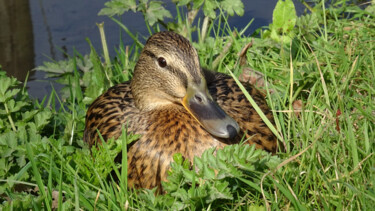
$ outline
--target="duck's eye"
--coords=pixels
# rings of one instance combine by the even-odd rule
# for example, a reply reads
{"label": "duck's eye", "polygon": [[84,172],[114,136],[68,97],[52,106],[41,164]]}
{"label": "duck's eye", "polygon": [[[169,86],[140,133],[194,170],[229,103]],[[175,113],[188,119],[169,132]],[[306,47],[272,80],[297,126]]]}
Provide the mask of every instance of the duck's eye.
{"label": "duck's eye", "polygon": [[159,66],[163,68],[167,66],[167,62],[166,61],[163,57],[159,57],[158,60],[157,58]]}

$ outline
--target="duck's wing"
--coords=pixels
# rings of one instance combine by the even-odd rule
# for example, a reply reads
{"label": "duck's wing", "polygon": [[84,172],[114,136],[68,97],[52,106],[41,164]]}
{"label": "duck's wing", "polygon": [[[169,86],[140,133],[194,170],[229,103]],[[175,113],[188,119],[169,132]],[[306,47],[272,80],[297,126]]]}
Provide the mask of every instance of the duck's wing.
{"label": "duck's wing", "polygon": [[[277,138],[266,125],[247,99],[234,80],[234,79],[227,75],[220,73],[210,71],[204,69],[204,71],[209,91],[212,96],[223,110],[234,119],[237,121],[241,129],[242,135],[245,134],[250,144],[256,144],[257,149],[258,148],[264,149],[270,152],[275,153],[277,149]],[[269,120],[274,124],[273,116],[262,93],[249,83],[243,83],[246,89]]]}
{"label": "duck's wing", "polygon": [[123,123],[126,125],[130,122],[134,121],[133,117],[139,112],[135,106],[133,97],[131,91],[130,82],[126,82],[114,86],[109,89],[95,100],[90,106],[87,112],[86,117],[86,122],[84,134],[84,141],[92,145],[97,141],[101,142],[97,131],[99,131],[102,136],[104,140],[106,140],[111,137],[118,138],[121,133]]}

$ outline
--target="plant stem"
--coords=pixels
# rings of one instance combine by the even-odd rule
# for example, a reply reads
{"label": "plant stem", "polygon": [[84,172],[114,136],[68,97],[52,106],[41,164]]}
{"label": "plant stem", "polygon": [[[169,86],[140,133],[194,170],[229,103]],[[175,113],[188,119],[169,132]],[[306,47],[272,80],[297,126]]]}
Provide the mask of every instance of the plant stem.
{"label": "plant stem", "polygon": [[204,41],[205,39],[208,27],[208,24],[210,20],[210,18],[206,16],[204,19],[202,27],[201,36],[201,41]]}
{"label": "plant stem", "polygon": [[108,67],[112,66],[111,65],[110,56],[109,58],[109,53],[107,45],[106,40],[104,29],[104,24],[103,22],[96,25],[98,26],[101,38],[102,46],[105,60],[107,68]]}
{"label": "plant stem", "polygon": [[16,129],[10,113],[6,104],[5,102],[4,105],[8,118],[10,123],[13,130],[14,131],[18,131]]}

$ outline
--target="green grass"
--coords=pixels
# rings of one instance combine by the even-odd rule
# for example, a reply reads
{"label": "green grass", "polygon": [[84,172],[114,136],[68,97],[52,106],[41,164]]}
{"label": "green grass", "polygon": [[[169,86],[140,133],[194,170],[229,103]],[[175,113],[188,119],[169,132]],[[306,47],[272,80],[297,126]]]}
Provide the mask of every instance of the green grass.
{"label": "green grass", "polygon": [[[202,30],[199,21],[198,39],[194,44],[199,53],[201,64],[210,69],[228,73],[229,68],[237,77],[241,72],[237,56],[244,46],[253,40],[253,44],[247,53],[247,65],[263,73],[267,82],[265,87],[261,87],[267,94],[267,100],[275,117],[276,129],[283,149],[274,156],[247,146],[234,145],[218,151],[215,157],[212,150],[206,151],[201,158],[195,158],[193,168],[176,153],[169,180],[162,185],[168,193],[155,196],[155,190],[127,190],[127,168],[119,168],[126,163],[126,144],[136,139],[137,135],[127,134],[125,126],[122,135],[117,141],[110,141],[90,151],[82,140],[85,114],[88,105],[111,85],[130,79],[140,51],[139,44],[128,46],[119,45],[115,59],[103,64],[101,57],[92,46],[90,55],[81,55],[77,52],[69,60],[49,63],[39,68],[58,78],[65,87],[59,94],[54,91],[41,102],[31,100],[25,90],[13,79],[6,77],[4,71],[0,73],[0,210],[17,210],[32,209],[36,210],[65,209],[102,210],[147,209],[156,210],[165,209],[262,210],[266,208],[272,210],[284,209],[303,210],[372,210],[375,203],[375,130],[375,18],[371,10],[374,6],[364,9],[348,5],[332,5],[326,8],[317,4],[313,9],[312,13],[298,18],[293,33],[291,44],[277,42],[266,36],[246,37],[240,31],[235,33],[229,28],[226,16],[222,15]],[[115,163],[114,159],[119,152],[123,154],[121,163]],[[208,33],[205,38],[200,35],[206,28]],[[143,43],[143,39],[134,34],[139,43]],[[301,102],[302,106],[292,106],[297,101]],[[112,171],[120,181],[115,182]]]}

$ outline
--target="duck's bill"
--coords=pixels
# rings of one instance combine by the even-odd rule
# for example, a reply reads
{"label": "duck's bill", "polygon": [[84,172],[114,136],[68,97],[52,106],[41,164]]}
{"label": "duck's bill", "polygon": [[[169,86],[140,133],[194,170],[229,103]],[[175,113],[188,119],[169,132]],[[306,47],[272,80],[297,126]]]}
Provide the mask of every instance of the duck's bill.
{"label": "duck's bill", "polygon": [[238,133],[240,129],[236,121],[223,111],[221,107],[214,101],[208,92],[206,86],[201,88],[197,87],[189,87],[186,96],[183,98],[182,103],[183,105],[188,111],[208,132],[213,135],[220,138],[227,138],[231,139],[235,137]]}

